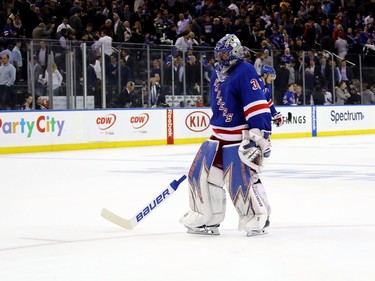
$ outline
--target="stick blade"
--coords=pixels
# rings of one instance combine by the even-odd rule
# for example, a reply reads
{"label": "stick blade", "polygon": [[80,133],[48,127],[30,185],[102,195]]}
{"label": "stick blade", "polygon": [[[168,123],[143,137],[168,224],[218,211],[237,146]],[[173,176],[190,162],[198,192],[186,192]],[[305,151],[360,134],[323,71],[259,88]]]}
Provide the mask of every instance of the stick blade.
{"label": "stick blade", "polygon": [[129,230],[134,228],[135,226],[132,222],[131,220],[128,220],[119,216],[104,208],[103,208],[101,212],[101,216],[111,222],[119,226]]}

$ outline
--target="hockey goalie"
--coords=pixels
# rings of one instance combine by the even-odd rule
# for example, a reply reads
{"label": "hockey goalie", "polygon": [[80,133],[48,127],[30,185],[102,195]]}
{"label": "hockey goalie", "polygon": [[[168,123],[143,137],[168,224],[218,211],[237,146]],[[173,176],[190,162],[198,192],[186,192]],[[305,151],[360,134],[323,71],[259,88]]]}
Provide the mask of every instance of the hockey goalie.
{"label": "hockey goalie", "polygon": [[265,159],[270,156],[271,148],[270,138],[272,117],[268,103],[263,92],[264,86],[253,65],[243,60],[243,48],[238,38],[232,34],[228,34],[218,41],[214,50],[217,65],[211,79],[211,107],[213,112],[210,123],[213,132],[211,137],[203,143],[198,151],[189,171],[189,204],[191,209],[179,221],[188,229],[188,233],[195,234],[219,235],[219,227],[225,216],[226,206],[226,189],[239,216],[238,229],[245,232],[247,236],[265,234],[269,225],[270,208],[264,188],[259,178]]}

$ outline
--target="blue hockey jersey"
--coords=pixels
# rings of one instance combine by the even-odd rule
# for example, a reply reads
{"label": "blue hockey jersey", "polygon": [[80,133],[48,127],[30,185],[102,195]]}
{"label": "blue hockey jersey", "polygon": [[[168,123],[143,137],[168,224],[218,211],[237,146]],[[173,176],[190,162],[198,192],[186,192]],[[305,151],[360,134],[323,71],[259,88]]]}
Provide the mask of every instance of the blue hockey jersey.
{"label": "blue hockey jersey", "polygon": [[218,77],[216,71],[213,72],[211,79],[211,108],[213,112],[210,123],[213,131],[213,136],[219,139],[227,141],[242,141],[242,130],[247,129],[256,128],[263,130],[271,131],[271,114],[269,106],[264,94],[264,85],[262,81],[259,77],[253,65],[247,62],[239,61],[230,71],[227,77],[221,81]]}
{"label": "blue hockey jersey", "polygon": [[278,113],[273,103],[272,97],[272,93],[271,91],[272,89],[270,84],[266,84],[264,88],[264,93],[269,106],[271,111],[271,115],[273,116]]}

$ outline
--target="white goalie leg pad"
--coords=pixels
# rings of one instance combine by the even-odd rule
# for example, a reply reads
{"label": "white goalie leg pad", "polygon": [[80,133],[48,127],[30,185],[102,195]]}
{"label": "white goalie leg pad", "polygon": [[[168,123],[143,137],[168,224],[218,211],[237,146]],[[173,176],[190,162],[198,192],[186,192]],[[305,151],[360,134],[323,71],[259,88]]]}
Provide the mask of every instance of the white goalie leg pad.
{"label": "white goalie leg pad", "polygon": [[253,235],[251,233],[260,233],[264,228],[268,226],[268,220],[270,213],[270,208],[262,183],[259,181],[251,185],[249,192],[250,199],[252,203],[251,206],[252,210],[251,214],[248,214],[240,217],[238,229],[246,231],[251,236]]}
{"label": "white goalie leg pad", "polygon": [[253,170],[242,162],[237,152],[239,144],[235,145],[231,145],[223,146],[223,165],[225,176],[225,183],[233,203],[239,216],[239,223],[238,227],[240,231],[250,232],[254,230],[263,230],[266,225],[270,213],[270,209],[266,195],[262,184],[259,179],[259,175]]}
{"label": "white goalie leg pad", "polygon": [[179,221],[186,226],[188,229],[193,230],[207,226],[217,226],[224,220],[226,208],[226,196],[225,191],[223,188],[224,183],[222,170],[212,166],[208,175],[202,170],[200,181],[200,189],[195,186],[190,185],[189,202],[191,211],[187,212]]}

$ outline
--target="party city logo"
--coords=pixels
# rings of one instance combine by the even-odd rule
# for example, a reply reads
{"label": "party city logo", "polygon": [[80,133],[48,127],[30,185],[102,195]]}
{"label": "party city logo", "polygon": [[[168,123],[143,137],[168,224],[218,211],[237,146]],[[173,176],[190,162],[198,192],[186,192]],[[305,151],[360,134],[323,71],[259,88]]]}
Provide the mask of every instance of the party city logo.
{"label": "party city logo", "polygon": [[41,115],[35,120],[25,120],[25,118],[22,118],[18,121],[7,121],[0,118],[0,134],[2,133],[6,135],[9,134],[25,134],[29,139],[33,134],[34,132],[45,133],[57,133],[57,137],[61,136],[64,126],[66,120],[57,120],[53,117],[46,115]]}

